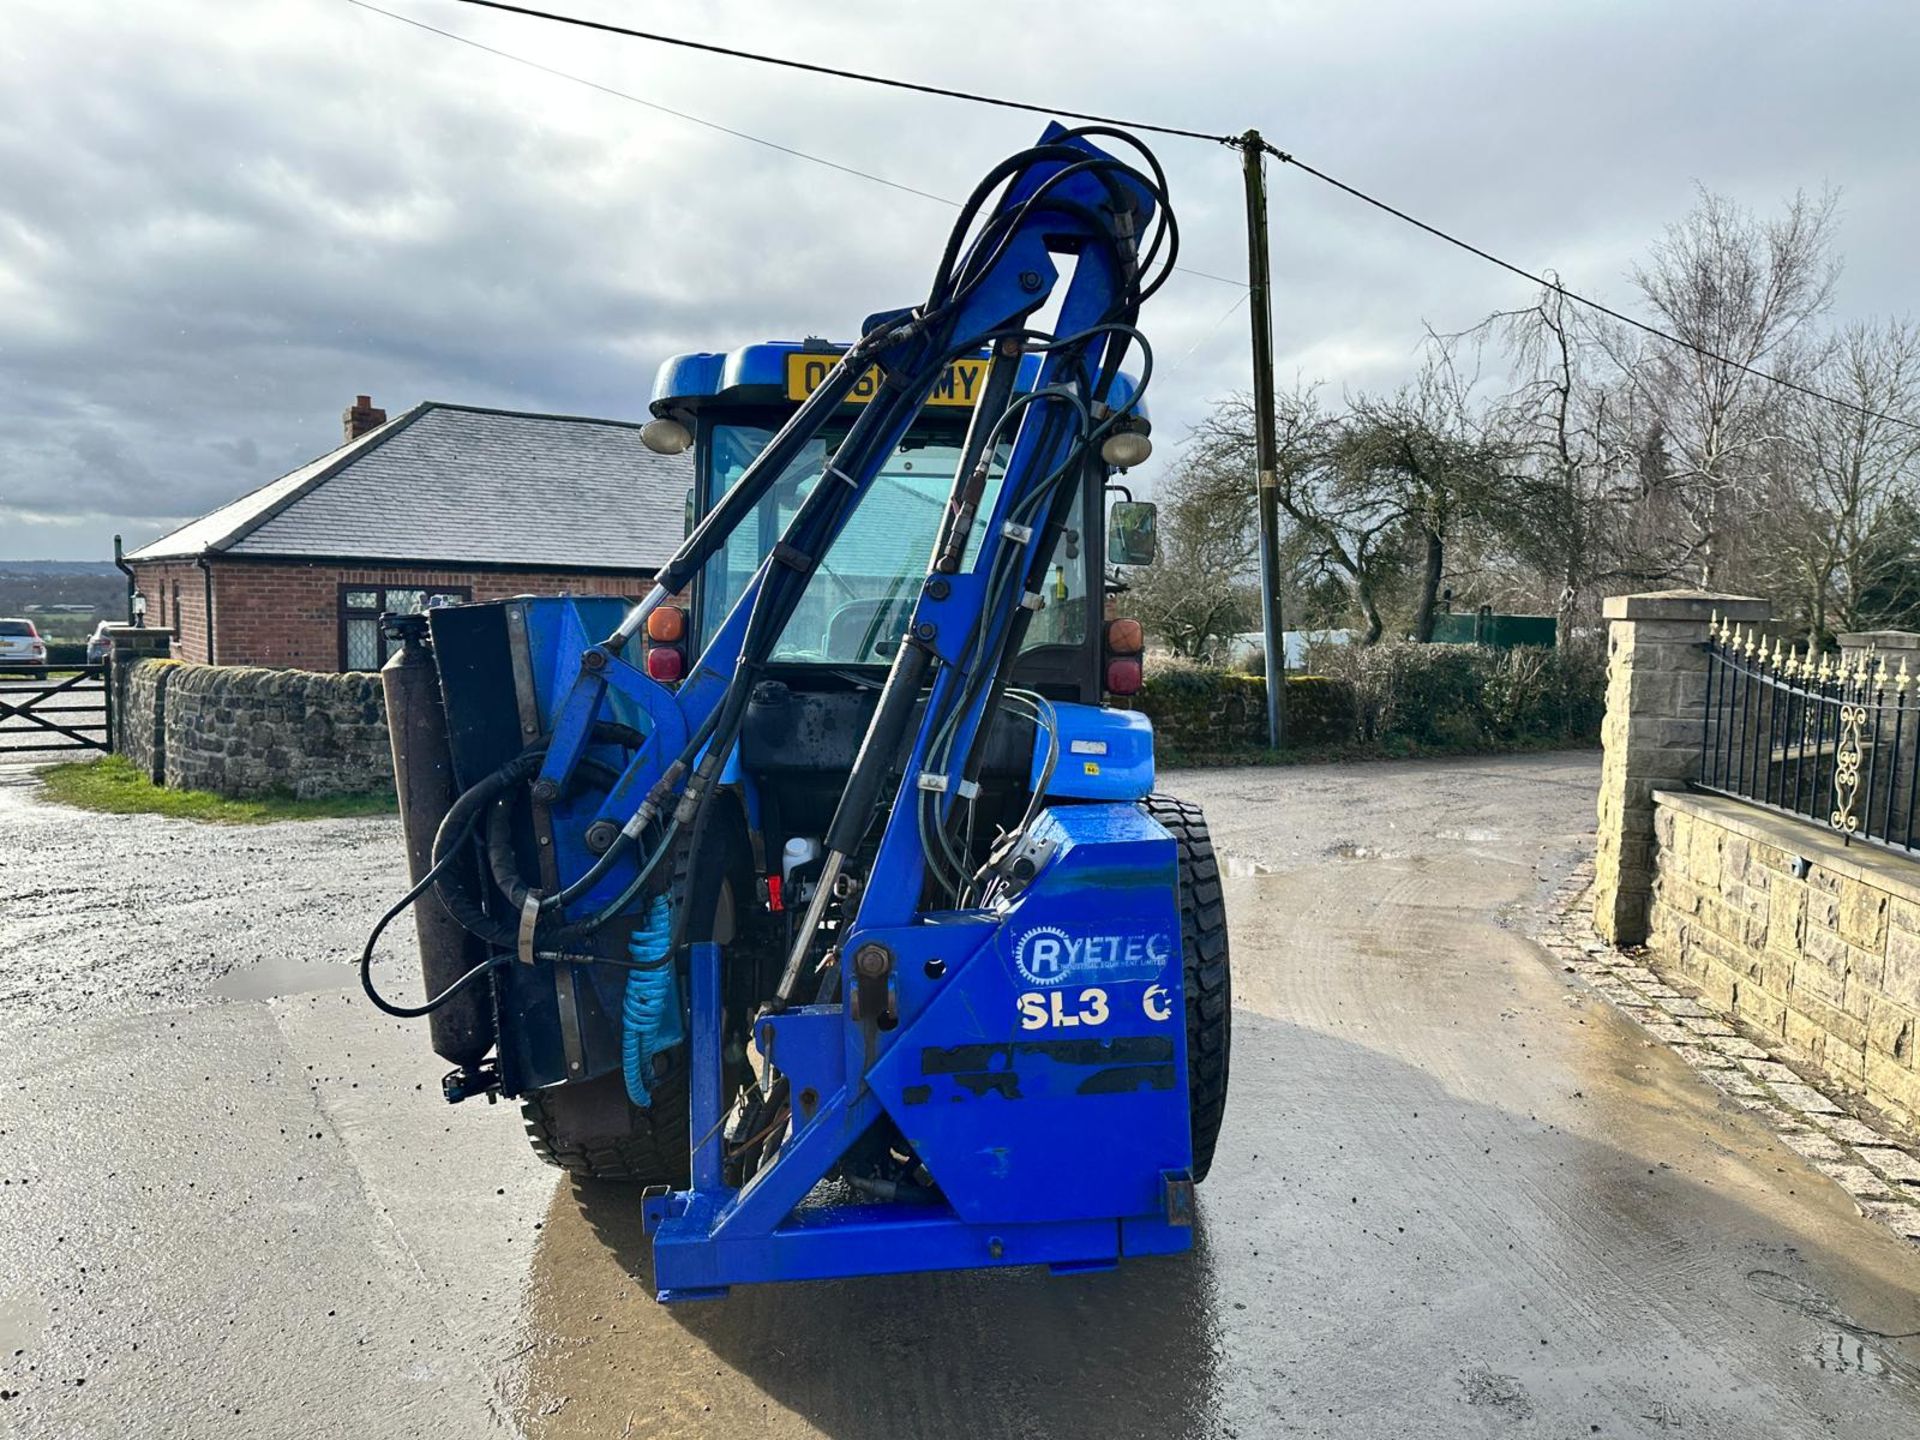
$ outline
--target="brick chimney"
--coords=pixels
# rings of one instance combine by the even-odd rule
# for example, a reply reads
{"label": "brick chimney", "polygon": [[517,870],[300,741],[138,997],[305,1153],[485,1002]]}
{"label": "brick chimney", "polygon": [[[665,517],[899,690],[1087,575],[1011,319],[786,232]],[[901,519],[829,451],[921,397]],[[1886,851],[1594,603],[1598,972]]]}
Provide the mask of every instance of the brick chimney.
{"label": "brick chimney", "polygon": [[387,421],[386,410],[373,407],[370,396],[362,394],[355,397],[354,403],[343,412],[344,438],[349,443]]}

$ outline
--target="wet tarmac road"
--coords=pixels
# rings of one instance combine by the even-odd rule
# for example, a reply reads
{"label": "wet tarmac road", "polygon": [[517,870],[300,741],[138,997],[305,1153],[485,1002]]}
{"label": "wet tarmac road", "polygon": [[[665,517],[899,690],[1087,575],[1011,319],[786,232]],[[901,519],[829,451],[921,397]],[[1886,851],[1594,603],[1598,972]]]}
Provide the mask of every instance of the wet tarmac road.
{"label": "wet tarmac road", "polygon": [[1920,1330],[1920,1254],[1856,1215],[1845,1195],[1521,939],[1525,908],[1573,862],[1590,822],[1593,756],[1176,775],[1168,787],[1205,803],[1229,857],[1237,998],[1234,1090],[1194,1254],[1071,1279],[1013,1271],[743,1290],[719,1305],[656,1307],[631,1195],[564,1185],[529,1159],[510,1110],[441,1104],[434,1061],[407,1026],[372,1016],[341,963],[400,872],[389,822],[328,822],[232,831],[53,810],[0,778],[0,1431],[0,1435],[754,1435],[1901,1436],[1920,1433],[1920,1343],[1883,1337]]}

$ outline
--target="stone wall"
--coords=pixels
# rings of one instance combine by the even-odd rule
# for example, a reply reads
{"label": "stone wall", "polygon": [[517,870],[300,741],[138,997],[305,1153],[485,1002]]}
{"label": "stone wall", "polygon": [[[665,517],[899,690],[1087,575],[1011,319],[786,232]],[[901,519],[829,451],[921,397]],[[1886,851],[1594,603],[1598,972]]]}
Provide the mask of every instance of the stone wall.
{"label": "stone wall", "polygon": [[377,674],[324,674],[147,660],[134,663],[128,670],[116,748],[157,782],[178,789],[206,790],[236,798],[286,792],[301,798],[378,793],[392,789],[391,759],[380,680]]}
{"label": "stone wall", "polygon": [[1655,867],[1650,942],[1655,966],[1676,972],[1729,1012],[1767,1034],[1779,1037],[1829,1076],[1909,1126],[1920,1125],[1920,1072],[1915,1069],[1916,1022],[1920,1020],[1920,862],[1862,844],[1847,845],[1831,832],[1722,797],[1660,791],[1654,798]]}
{"label": "stone wall", "polygon": [[[157,627],[141,628],[126,627],[111,633],[105,685],[109,693],[108,716],[110,728],[107,745],[113,752],[122,754],[159,783],[162,764],[162,731],[165,684],[164,670],[155,668],[169,652],[173,637],[167,629]],[[143,665],[148,667],[141,682],[135,683],[135,671]]]}
{"label": "stone wall", "polygon": [[170,660],[140,660],[114,672],[118,685],[111,747],[158,783],[164,783],[164,709],[167,684],[178,663]]}

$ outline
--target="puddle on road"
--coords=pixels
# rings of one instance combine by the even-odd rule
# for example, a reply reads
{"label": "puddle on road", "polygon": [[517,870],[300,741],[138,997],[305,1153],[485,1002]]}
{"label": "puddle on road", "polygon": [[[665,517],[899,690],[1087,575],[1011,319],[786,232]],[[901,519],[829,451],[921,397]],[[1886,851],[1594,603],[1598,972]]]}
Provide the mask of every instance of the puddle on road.
{"label": "puddle on road", "polygon": [[1484,828],[1467,828],[1465,829],[1443,829],[1435,832],[1435,838],[1439,840],[1472,843],[1488,843],[1500,841],[1504,838],[1501,831]]}
{"label": "puddle on road", "polygon": [[1401,853],[1374,847],[1350,841],[1342,841],[1330,846],[1326,853],[1330,858],[1349,860],[1391,859],[1404,858]]}
{"label": "puddle on road", "polygon": [[339,987],[349,982],[349,970],[322,957],[300,952],[274,956],[229,970],[209,987],[209,994],[228,1000],[261,1000]]}
{"label": "puddle on road", "polygon": [[1909,1335],[1891,1335],[1860,1325],[1829,1296],[1812,1286],[1776,1271],[1760,1269],[1748,1273],[1747,1285],[1756,1294],[1834,1328],[1820,1335],[1809,1353],[1812,1363],[1823,1371],[1874,1378],[1893,1377],[1910,1382],[1920,1381],[1920,1369],[1881,1350],[1874,1341],[1911,1339]]}
{"label": "puddle on road", "polygon": [[1813,1349],[1814,1363],[1822,1370],[1837,1373],[1877,1377],[1886,1375],[1889,1371],[1888,1361],[1872,1346],[1856,1336],[1836,1331],[1822,1338]]}

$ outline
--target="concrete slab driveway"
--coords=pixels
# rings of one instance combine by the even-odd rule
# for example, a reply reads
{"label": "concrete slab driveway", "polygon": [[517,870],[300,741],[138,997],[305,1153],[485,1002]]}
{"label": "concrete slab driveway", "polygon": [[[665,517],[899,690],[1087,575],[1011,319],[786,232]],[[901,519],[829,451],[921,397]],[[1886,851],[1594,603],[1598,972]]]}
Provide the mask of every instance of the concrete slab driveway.
{"label": "concrete slab driveway", "polygon": [[0,1432],[30,1436],[918,1435],[1181,1436],[1896,1436],[1920,1433],[1920,1341],[1920,1255],[1856,1213],[1844,1195],[1523,939],[1527,908],[1576,860],[1589,827],[1596,758],[1547,756],[1482,761],[1171,774],[1166,787],[1207,805],[1229,865],[1237,1002],[1233,1095],[1195,1255],[1067,1280],[1023,1272],[768,1288],[673,1312],[653,1305],[633,1195],[565,1186],[531,1160],[508,1109],[440,1104],[435,1061],[409,1027],[378,1019],[354,992],[345,962],[401,877],[391,822],[332,822],[233,831],[74,813],[34,803],[23,778],[0,780]]}

